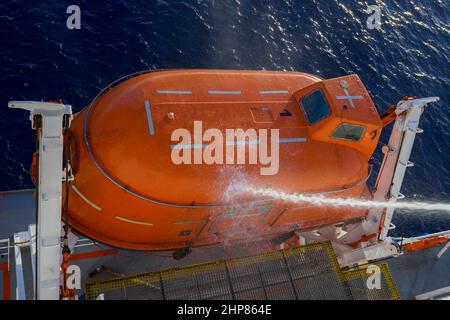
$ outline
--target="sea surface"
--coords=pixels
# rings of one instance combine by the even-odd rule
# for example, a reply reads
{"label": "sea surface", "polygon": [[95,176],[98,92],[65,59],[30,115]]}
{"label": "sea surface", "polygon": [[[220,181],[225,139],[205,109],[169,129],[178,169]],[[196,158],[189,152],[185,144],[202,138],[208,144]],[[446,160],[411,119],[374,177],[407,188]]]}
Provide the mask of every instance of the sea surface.
{"label": "sea surface", "polygon": [[[264,1],[260,0],[130,1],[119,0],[99,1],[35,1],[1,0],[0,5],[0,191],[33,187],[29,171],[35,140],[26,112],[6,108],[9,100],[62,100],[78,111],[90,102],[102,88],[116,79],[130,73],[148,69],[181,68],[210,68],[302,71],[328,78],[357,72],[370,92],[379,111],[383,111],[404,96],[439,96],[442,100],[425,111],[422,126],[425,132],[418,137],[412,159],[417,165],[407,171],[403,192],[410,199],[431,201],[450,202],[450,91],[448,85],[450,81],[450,0],[372,0],[366,1],[344,0],[284,0]],[[436,212],[408,212],[398,211],[394,220],[397,227],[393,234],[414,235],[450,229],[450,215]],[[81,9],[81,30],[70,30],[66,27],[67,7],[76,3]],[[366,24],[369,15],[366,11],[369,5],[379,5],[381,9],[381,28],[370,30]],[[373,160],[376,169],[381,159],[379,148]],[[385,143],[390,133],[386,130],[381,138]]]}

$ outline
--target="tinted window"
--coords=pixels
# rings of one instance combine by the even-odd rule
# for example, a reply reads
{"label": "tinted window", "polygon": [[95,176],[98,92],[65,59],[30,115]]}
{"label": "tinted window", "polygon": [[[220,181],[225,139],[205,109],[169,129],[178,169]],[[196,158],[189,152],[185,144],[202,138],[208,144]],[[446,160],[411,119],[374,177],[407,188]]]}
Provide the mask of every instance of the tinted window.
{"label": "tinted window", "polygon": [[303,107],[307,120],[309,124],[313,124],[318,121],[328,116],[331,112],[330,108],[328,104],[322,91],[319,89],[304,97],[301,101],[301,106]]}
{"label": "tinted window", "polygon": [[333,132],[331,136],[334,138],[347,140],[352,141],[359,141],[361,138],[362,134],[364,131],[364,127],[358,125],[342,124]]}

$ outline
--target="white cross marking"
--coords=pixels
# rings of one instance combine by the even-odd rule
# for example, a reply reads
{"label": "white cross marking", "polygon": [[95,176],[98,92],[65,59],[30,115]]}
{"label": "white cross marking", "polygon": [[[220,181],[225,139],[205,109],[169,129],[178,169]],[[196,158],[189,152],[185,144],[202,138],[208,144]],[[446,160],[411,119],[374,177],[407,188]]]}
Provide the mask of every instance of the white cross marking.
{"label": "white cross marking", "polygon": [[339,100],[349,100],[350,104],[352,108],[355,108],[355,106],[353,102],[353,100],[362,100],[364,99],[363,96],[351,96],[346,88],[344,88],[344,90],[345,96],[336,96],[336,99]]}

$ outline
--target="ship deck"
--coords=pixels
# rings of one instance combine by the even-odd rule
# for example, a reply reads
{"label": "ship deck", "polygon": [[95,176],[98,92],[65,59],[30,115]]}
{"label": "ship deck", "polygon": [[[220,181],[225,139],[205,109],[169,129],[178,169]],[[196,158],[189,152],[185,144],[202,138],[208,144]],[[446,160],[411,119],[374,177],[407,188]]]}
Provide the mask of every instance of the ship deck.
{"label": "ship deck", "polygon": [[[87,282],[111,279],[120,276],[128,276],[136,274],[152,272],[180,266],[191,265],[231,258],[251,255],[266,250],[262,244],[250,244],[246,246],[196,249],[182,260],[173,260],[171,253],[161,252],[150,252],[119,250],[115,253],[76,261],[81,271],[82,288],[78,293],[84,296]],[[415,299],[419,295],[450,286],[450,250],[445,253],[437,260],[436,256],[442,246],[404,254],[396,258],[391,258],[381,262],[387,264],[401,299]],[[14,233],[27,230],[29,225],[35,223],[35,201],[34,190],[20,190],[0,193],[0,240],[9,238],[12,242]],[[78,242],[73,254],[78,254],[90,252],[103,252],[112,248],[106,245],[81,238]],[[12,250],[10,256],[10,273],[11,295],[12,300],[16,297],[16,291],[17,277],[15,273],[14,251]],[[31,267],[24,269],[25,297],[29,299],[32,295],[32,276]],[[0,276],[0,297],[3,297],[3,283],[4,279]],[[0,264],[7,261],[5,254],[0,259]],[[136,298],[126,295],[121,298]],[[1,254],[7,251],[2,249]],[[325,295],[319,298],[327,298]],[[23,261],[24,266],[27,261]]]}

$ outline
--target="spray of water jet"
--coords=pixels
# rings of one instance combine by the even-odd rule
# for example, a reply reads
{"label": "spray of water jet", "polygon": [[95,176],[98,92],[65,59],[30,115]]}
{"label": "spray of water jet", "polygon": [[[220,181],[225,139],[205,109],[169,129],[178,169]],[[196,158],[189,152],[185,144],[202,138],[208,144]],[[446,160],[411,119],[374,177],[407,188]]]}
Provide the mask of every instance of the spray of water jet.
{"label": "spray of water jet", "polygon": [[442,203],[436,203],[412,201],[404,201],[400,202],[390,201],[376,201],[354,198],[326,197],[322,195],[293,193],[288,193],[269,188],[256,188],[242,184],[233,185],[229,191],[232,192],[246,193],[254,196],[271,198],[296,203],[306,203],[319,206],[346,207],[373,208],[384,208],[403,209],[415,211],[441,211],[450,213],[450,204]]}

